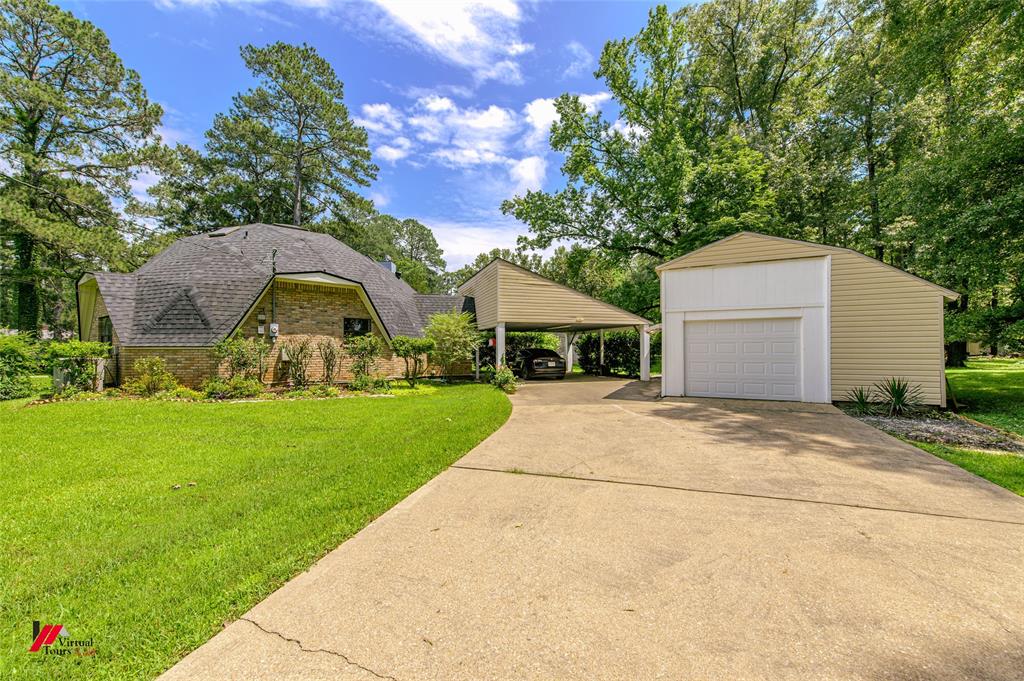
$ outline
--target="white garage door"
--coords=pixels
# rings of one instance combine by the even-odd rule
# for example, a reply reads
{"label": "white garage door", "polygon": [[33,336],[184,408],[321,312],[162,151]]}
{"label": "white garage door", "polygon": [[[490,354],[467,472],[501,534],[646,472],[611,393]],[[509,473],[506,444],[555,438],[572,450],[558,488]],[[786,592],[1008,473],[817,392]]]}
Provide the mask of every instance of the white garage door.
{"label": "white garage door", "polygon": [[696,321],[686,322],[684,331],[685,353],[684,381],[686,395],[693,396],[779,400],[800,400],[800,319],[757,319]]}

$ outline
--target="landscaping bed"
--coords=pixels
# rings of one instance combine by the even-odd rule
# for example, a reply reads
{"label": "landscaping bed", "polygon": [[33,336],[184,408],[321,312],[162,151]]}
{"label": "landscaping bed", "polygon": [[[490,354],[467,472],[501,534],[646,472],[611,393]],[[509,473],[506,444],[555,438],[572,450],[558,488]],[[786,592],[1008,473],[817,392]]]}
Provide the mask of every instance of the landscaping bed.
{"label": "landscaping bed", "polygon": [[974,423],[949,413],[927,412],[919,416],[892,417],[877,415],[852,415],[866,423],[900,438],[920,442],[942,444],[978,450],[989,450],[1020,453],[1024,454],[1024,441],[1011,436],[1001,431]]}

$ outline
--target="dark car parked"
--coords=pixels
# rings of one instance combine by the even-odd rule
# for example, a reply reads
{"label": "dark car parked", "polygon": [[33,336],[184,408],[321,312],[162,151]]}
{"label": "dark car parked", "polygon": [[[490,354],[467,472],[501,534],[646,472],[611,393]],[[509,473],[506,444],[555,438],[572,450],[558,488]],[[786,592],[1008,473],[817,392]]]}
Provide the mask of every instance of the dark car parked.
{"label": "dark car parked", "polygon": [[565,377],[566,367],[565,360],[553,350],[541,348],[529,348],[520,351],[510,362],[510,366],[515,374],[523,379],[542,378],[550,378],[561,379]]}

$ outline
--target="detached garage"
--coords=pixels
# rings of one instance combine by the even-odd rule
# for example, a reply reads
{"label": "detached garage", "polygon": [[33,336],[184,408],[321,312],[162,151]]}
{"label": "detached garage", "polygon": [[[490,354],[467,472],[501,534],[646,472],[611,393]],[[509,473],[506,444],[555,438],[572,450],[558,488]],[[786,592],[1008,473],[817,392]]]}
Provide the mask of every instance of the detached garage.
{"label": "detached garage", "polygon": [[956,299],[959,294],[852,250],[742,231],[659,266],[662,322],[662,395],[825,402],[843,400],[848,390],[894,376],[902,376],[920,387],[926,403],[945,406],[943,315],[944,299]]}

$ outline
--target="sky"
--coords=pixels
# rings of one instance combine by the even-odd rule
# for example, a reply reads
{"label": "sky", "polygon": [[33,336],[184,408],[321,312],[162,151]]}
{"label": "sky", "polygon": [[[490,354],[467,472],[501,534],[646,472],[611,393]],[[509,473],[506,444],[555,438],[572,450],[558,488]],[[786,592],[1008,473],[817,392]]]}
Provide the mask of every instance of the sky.
{"label": "sky", "polygon": [[[377,180],[364,192],[380,210],[402,218],[414,218],[431,227],[453,270],[493,247],[515,247],[517,235],[528,232],[525,225],[501,214],[501,201],[531,189],[556,190],[564,186],[560,156],[550,151],[547,138],[554,115],[553,99],[564,92],[578,94],[591,110],[601,110],[613,121],[616,106],[593,72],[605,41],[634,35],[645,23],[651,4],[643,2],[542,2],[514,0],[488,0],[479,2],[291,0],[276,3],[247,0],[165,0],[141,1],[62,0],[61,5],[104,30],[124,64],[139,72],[150,98],[165,110],[161,133],[165,142],[199,146],[216,113],[228,111],[233,95],[254,85],[238,54],[243,44],[263,45],[277,41],[310,44],[331,63],[345,87],[345,102],[354,120],[367,129],[373,157],[380,169]],[[135,188],[140,193],[156,179],[144,175]]]}

